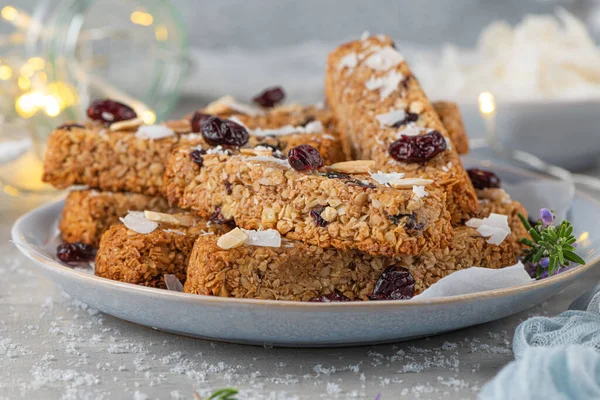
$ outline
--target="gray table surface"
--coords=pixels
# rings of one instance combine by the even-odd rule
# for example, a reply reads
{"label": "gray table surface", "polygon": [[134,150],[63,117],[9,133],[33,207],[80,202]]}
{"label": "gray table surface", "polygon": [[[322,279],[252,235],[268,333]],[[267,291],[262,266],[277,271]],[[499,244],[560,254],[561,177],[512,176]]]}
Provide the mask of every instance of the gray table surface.
{"label": "gray table surface", "polygon": [[[11,224],[31,204],[0,197],[0,399],[28,398],[47,399],[193,399],[194,390],[203,396],[216,388],[233,386],[241,390],[240,398],[259,399],[294,399],[339,398],[373,399],[380,393],[382,399],[409,398],[438,399],[474,399],[479,389],[513,358],[511,340],[516,325],[532,315],[554,315],[566,310],[572,300],[599,281],[600,268],[593,269],[584,277],[546,302],[516,315],[497,321],[426,339],[387,345],[339,349],[281,349],[225,344],[176,336],[126,322],[98,312],[62,293],[8,242]],[[600,168],[586,172],[600,177]]]}

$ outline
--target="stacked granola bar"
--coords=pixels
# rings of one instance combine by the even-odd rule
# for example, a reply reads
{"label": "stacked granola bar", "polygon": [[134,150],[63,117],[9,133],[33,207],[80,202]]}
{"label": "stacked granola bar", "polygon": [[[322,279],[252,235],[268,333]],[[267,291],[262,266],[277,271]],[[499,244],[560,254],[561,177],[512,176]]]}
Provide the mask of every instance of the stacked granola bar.
{"label": "stacked granola bar", "polygon": [[280,88],[269,89],[254,99],[260,106],[242,104],[227,95],[182,120],[144,126],[130,107],[107,99],[93,104],[87,112],[92,121],[62,125],[52,134],[46,154],[44,180],[62,188],[77,184],[89,186],[89,190],[70,192],[60,225],[64,241],[99,246],[95,274],[106,278],[153,287],[169,287],[167,276],[185,283],[183,290],[188,293],[234,297],[310,301],[392,300],[411,298],[453,271],[474,266],[498,268],[513,264],[521,249],[518,239],[527,236],[516,215],[525,211],[495,184],[487,186],[478,179],[477,191],[457,155],[468,152],[468,141],[458,107],[451,102],[430,103],[405,61],[387,36],[373,36],[346,44],[330,53],[325,80],[328,108],[316,106],[278,105],[283,93]]}

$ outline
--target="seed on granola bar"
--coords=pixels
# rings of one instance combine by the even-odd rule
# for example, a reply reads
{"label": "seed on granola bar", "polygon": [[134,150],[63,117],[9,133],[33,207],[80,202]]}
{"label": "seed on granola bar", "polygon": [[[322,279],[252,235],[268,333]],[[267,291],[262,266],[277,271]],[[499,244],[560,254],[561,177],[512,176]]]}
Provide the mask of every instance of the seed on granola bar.
{"label": "seed on granola bar", "polygon": [[109,124],[115,122],[132,119],[137,117],[136,112],[130,107],[122,103],[108,99],[104,99],[102,100],[96,100],[87,108],[87,114],[90,119],[95,120],[102,121]]}
{"label": "seed on granola bar", "polygon": [[352,301],[351,299],[346,296],[338,290],[335,290],[334,292],[315,297],[309,300],[309,302],[319,302],[323,303],[340,302],[348,302]]}
{"label": "seed on granola bar", "polygon": [[422,136],[410,136],[402,135],[400,139],[392,143],[389,148],[389,152],[392,157],[398,161],[412,163],[424,163],[447,149],[447,142],[440,132],[436,131],[432,131]]}
{"label": "seed on granola bar", "polygon": [[323,227],[327,226],[328,223],[321,215],[327,206],[318,205],[310,211],[310,215],[311,215],[314,221],[317,226]]}
{"label": "seed on granola bar", "polygon": [[415,280],[407,269],[395,265],[387,268],[381,275],[375,284],[372,295],[368,296],[370,300],[400,300],[409,299],[414,296],[415,286]]}
{"label": "seed on granola bar", "polygon": [[66,263],[80,263],[93,261],[96,257],[97,249],[90,245],[83,243],[77,242],[72,243],[68,243],[62,244],[57,247],[57,257],[62,261]]}
{"label": "seed on granola bar", "polygon": [[236,146],[242,146],[247,143],[249,136],[248,131],[242,126],[230,120],[224,120],[218,117],[213,116],[204,120],[201,125],[201,132],[203,137],[207,143],[213,146],[221,145]]}
{"label": "seed on granola bar", "polygon": [[259,94],[253,98],[253,102],[258,104],[265,108],[271,108],[281,102],[285,97],[285,93],[281,87],[277,86],[275,87],[267,88]]}
{"label": "seed on granola bar", "polygon": [[312,146],[306,144],[302,144],[291,149],[288,153],[288,160],[293,169],[298,171],[315,170],[324,166],[324,162],[318,150]]}
{"label": "seed on granola bar", "polygon": [[202,167],[203,163],[203,155],[206,153],[204,149],[194,149],[194,150],[190,152],[190,159],[200,167]]}
{"label": "seed on granola bar", "polygon": [[200,133],[201,131],[202,123],[206,120],[212,116],[209,114],[202,113],[197,111],[193,115],[191,120],[191,124],[192,132],[196,133]]}
{"label": "seed on granola bar", "polygon": [[476,189],[497,188],[501,188],[501,180],[497,175],[490,171],[473,168],[474,169],[468,169],[467,172],[471,181],[473,185]]}

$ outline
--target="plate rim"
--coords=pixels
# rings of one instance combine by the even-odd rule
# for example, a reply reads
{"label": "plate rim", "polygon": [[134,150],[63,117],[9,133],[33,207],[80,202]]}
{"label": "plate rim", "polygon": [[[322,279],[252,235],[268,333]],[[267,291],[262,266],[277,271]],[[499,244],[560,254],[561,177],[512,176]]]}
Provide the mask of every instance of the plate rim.
{"label": "plate rim", "polygon": [[[363,301],[340,303],[318,303],[284,300],[248,299],[192,294],[142,286],[108,279],[77,270],[54,261],[39,259],[29,252],[24,251],[23,246],[29,246],[20,235],[21,226],[36,214],[58,206],[66,200],[58,199],[35,208],[22,215],[16,220],[11,229],[12,240],[20,252],[44,269],[56,268],[61,275],[73,275],[78,279],[89,280],[91,284],[109,285],[118,290],[132,291],[142,295],[150,296],[157,295],[169,297],[173,300],[191,301],[196,300],[200,304],[213,303],[217,305],[232,304],[239,305],[290,308],[300,308],[313,311],[322,311],[332,308],[339,308],[349,310],[365,307],[412,307],[454,304],[454,303],[508,296],[561,283],[582,274],[597,265],[600,261],[600,254],[585,264],[546,279],[536,280],[520,285],[466,294],[432,298],[418,299],[406,301],[386,300],[373,302]],[[600,202],[584,191],[576,189],[574,195],[582,197],[600,209]],[[510,169],[521,170],[514,167]]]}

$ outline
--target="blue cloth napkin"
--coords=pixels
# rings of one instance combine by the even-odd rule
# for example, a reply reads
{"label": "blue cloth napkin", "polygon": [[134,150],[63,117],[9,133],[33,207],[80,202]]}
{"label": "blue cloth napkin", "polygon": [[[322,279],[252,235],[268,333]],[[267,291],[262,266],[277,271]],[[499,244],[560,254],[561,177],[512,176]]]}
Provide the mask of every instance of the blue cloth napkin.
{"label": "blue cloth napkin", "polygon": [[575,301],[568,310],[555,317],[533,317],[523,322],[517,327],[513,341],[515,360],[502,369],[496,377],[482,388],[479,398],[485,400],[524,399],[577,400],[600,399],[600,323],[600,286],[596,286],[592,296],[585,295]]}

